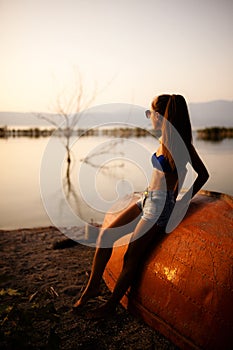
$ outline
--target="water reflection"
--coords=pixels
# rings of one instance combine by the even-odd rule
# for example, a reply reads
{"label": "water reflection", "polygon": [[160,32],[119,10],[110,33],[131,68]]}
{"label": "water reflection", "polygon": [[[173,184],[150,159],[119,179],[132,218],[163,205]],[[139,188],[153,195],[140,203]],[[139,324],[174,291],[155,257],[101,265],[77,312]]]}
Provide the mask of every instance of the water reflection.
{"label": "water reflection", "polygon": [[[134,192],[142,191],[148,184],[151,168],[150,162],[151,152],[143,143],[132,139],[117,139],[101,138],[100,137],[88,139],[84,143],[84,138],[80,138],[73,143],[72,152],[77,157],[77,161],[72,163],[73,166],[68,185],[67,182],[66,163],[64,159],[65,155],[64,149],[60,148],[56,139],[51,141],[49,147],[45,149],[43,160],[41,167],[41,192],[45,208],[54,223],[57,227],[72,226],[82,225],[91,221],[103,222],[102,221],[106,212],[115,202],[119,198]],[[63,161],[63,168],[62,177],[60,169]],[[156,140],[152,138],[154,144]]]}
{"label": "water reflection", "polygon": [[[55,216],[59,216],[65,224],[70,219],[64,216],[64,206],[68,205],[82,220],[102,221],[105,211],[118,196],[122,196],[132,190],[141,192],[146,186],[151,169],[150,160],[150,155],[157,147],[155,138],[151,136],[138,138],[134,137],[127,139],[112,139],[106,136],[82,137],[72,146],[72,153],[76,160],[71,167],[71,190],[69,191],[64,176],[66,169],[64,161],[62,169],[63,176],[58,177],[62,182],[63,200],[60,201],[58,192],[53,190],[54,184],[59,188],[60,184],[55,182],[58,170],[54,166],[51,171],[47,165],[49,182],[48,187],[48,194],[51,199],[51,206]],[[0,139],[1,151],[1,174],[0,189],[1,193],[0,216],[0,222],[1,228],[10,228],[44,226],[52,224],[46,213],[41,198],[39,178],[42,158],[48,142],[46,138],[31,139],[27,138]],[[194,143],[207,167],[210,174],[210,178],[204,189],[223,192],[233,195],[232,180],[233,176],[232,161],[233,139],[226,139],[219,143],[215,144],[201,140],[197,140],[194,134]],[[53,153],[55,165],[61,146],[60,140],[54,147]],[[115,143],[109,144],[110,140]]]}

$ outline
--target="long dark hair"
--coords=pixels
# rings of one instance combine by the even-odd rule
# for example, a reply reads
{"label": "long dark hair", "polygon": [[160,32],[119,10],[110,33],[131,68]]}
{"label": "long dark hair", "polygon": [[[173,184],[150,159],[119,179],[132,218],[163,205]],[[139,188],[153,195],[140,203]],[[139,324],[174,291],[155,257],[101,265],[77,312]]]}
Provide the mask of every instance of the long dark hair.
{"label": "long dark hair", "polygon": [[164,118],[162,122],[162,148],[163,154],[168,160],[170,164],[173,169],[175,168],[174,155],[178,154],[180,150],[180,146],[177,143],[178,139],[177,135],[179,135],[183,141],[188,151],[192,143],[192,132],[189,114],[187,104],[184,97],[180,95],[172,95],[164,94],[157,97],[153,100],[151,105],[153,110],[160,113]]}

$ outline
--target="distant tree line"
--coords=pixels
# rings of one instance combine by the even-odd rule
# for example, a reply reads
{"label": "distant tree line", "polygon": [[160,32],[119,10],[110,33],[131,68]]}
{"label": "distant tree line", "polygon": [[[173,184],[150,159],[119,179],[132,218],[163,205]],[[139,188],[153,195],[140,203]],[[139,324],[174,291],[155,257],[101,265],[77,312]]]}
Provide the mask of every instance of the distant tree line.
{"label": "distant tree line", "polygon": [[[123,127],[119,128],[101,129],[94,128],[90,129],[78,128],[71,131],[70,136],[99,136],[118,137],[122,137],[126,138],[131,137],[144,137],[152,134],[157,137],[161,136],[160,135],[159,131],[148,130],[138,127],[132,128],[134,127]],[[0,129],[0,138],[17,137],[27,137],[32,138],[49,137],[52,135],[59,137],[62,137],[66,135],[66,129],[60,129],[56,130],[55,128],[45,129],[47,128],[37,128],[39,127],[31,128],[20,129],[14,128],[10,128],[6,126],[2,126]],[[197,138],[203,140],[216,141],[220,141],[226,138],[233,138],[233,128],[219,127],[208,127],[210,128],[201,129],[197,130]]]}
{"label": "distant tree line", "polygon": [[210,127],[208,128],[197,130],[197,135],[198,139],[212,141],[220,141],[226,138],[233,138],[233,127],[228,128],[224,127]]}
{"label": "distant tree line", "polygon": [[[120,127],[122,128],[100,129],[94,128],[90,129],[86,129],[80,128],[72,130],[71,136],[99,136],[118,137],[122,137],[126,138],[131,137],[140,137],[147,136],[152,133],[155,136],[160,136],[160,133],[138,127],[133,128],[125,127],[126,128]],[[30,138],[49,137],[52,135],[60,137],[66,136],[66,129],[60,129],[56,130],[55,128],[50,129],[38,128],[39,127],[23,129],[9,128],[6,126],[2,126],[0,129],[0,138],[17,137],[28,137]]]}
{"label": "distant tree line", "polygon": [[2,126],[4,127],[0,127],[0,136],[1,138],[16,137],[28,137],[33,138],[46,137],[51,136],[54,130],[52,129],[47,129],[33,128],[21,129],[11,128],[13,129],[6,127],[8,126]]}

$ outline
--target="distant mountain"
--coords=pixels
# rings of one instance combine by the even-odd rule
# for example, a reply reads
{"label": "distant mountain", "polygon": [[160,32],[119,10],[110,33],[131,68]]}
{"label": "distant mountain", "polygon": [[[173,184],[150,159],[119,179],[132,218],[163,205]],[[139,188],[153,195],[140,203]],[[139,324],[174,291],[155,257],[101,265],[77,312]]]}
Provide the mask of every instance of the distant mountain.
{"label": "distant mountain", "polygon": [[[0,125],[3,126],[23,126],[36,127],[36,126],[40,127],[45,126],[49,126],[50,124],[44,120],[36,116],[37,115],[36,113],[12,112],[0,112]],[[48,114],[44,114],[49,117],[53,117],[53,114]]]}
{"label": "distant mountain", "polygon": [[[132,123],[142,127],[149,127],[150,125],[149,121],[142,118],[143,107],[135,106],[124,104],[114,104],[110,105],[105,105],[97,107],[93,107],[87,115],[84,115],[80,120],[79,127],[90,127],[100,123],[109,123],[118,121],[120,123]],[[191,121],[193,129],[215,126],[233,127],[233,101],[228,101],[221,100],[217,101],[198,103],[190,103],[189,106]],[[35,113],[0,112],[0,126],[10,126],[8,127],[16,126],[21,127],[25,126],[36,127],[45,127],[52,126],[44,120],[37,117]],[[51,114],[46,114],[46,116],[54,118],[57,122],[62,121],[59,116]]]}
{"label": "distant mountain", "polygon": [[199,128],[215,126],[232,127],[233,125],[233,101],[218,100],[218,101],[207,102],[201,103],[190,103],[189,106],[190,115],[192,123],[193,128]]}

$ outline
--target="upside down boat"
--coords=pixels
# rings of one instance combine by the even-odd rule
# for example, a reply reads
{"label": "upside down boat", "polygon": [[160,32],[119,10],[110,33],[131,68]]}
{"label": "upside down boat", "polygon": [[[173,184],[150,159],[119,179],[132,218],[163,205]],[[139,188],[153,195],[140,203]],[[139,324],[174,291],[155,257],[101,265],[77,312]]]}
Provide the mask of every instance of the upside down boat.
{"label": "upside down boat", "polygon": [[[122,299],[122,305],[135,315],[140,316],[146,323],[163,334],[182,349],[205,349],[209,350],[218,349],[233,349],[233,197],[215,192],[200,191],[193,199],[187,214],[183,220],[175,230],[164,238],[149,254],[139,274],[135,283]],[[104,275],[105,282],[112,292],[122,267],[124,254],[127,248],[127,244],[119,243],[114,247],[112,256],[106,268]],[[108,213],[105,218],[104,225],[112,221],[117,214]]]}

